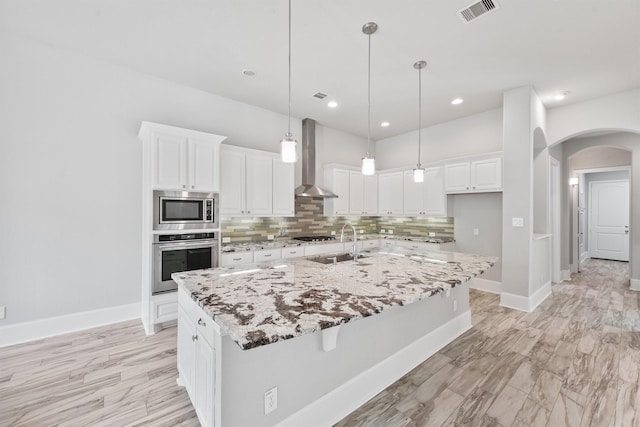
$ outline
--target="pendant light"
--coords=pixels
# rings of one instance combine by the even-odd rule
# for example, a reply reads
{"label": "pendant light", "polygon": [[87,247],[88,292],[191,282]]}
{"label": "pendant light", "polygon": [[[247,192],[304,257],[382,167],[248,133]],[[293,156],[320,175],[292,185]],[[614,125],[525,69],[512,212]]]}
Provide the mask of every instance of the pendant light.
{"label": "pendant light", "polygon": [[418,131],[418,160],[417,165],[415,169],[413,169],[414,175],[414,182],[419,183],[424,182],[424,174],[425,170],[421,164],[421,118],[422,96],[421,76],[422,70],[427,66],[427,62],[421,60],[414,63],[413,67],[418,70],[419,78],[419,98]]}
{"label": "pendant light", "polygon": [[293,134],[291,132],[291,0],[289,0],[288,3],[288,130],[281,142],[281,159],[283,163],[295,163],[297,160],[297,150],[296,152],[297,141],[293,138]]}
{"label": "pendant light", "polygon": [[372,22],[368,22],[362,26],[362,32],[368,36],[368,75],[367,96],[368,108],[367,117],[368,121],[367,126],[367,151],[365,155],[362,159],[362,175],[375,175],[375,158],[370,153],[370,138],[371,116],[371,91],[370,87],[371,79],[371,34],[375,33],[378,27],[376,23]]}

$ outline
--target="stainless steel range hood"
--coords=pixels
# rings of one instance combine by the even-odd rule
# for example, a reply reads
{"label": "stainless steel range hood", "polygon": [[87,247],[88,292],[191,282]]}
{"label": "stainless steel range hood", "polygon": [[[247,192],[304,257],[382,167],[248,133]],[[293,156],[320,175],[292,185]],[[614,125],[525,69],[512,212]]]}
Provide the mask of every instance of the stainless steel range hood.
{"label": "stainless steel range hood", "polygon": [[315,120],[307,118],[302,120],[302,148],[301,152],[302,172],[302,185],[296,188],[295,195],[301,197],[311,197],[334,198],[338,197],[337,195],[316,185],[315,140]]}

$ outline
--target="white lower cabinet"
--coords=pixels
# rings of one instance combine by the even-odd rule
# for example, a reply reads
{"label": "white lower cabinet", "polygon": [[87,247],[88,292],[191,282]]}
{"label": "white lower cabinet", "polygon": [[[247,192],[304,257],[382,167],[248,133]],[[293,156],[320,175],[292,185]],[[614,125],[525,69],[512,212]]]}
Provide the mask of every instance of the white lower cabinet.
{"label": "white lower cabinet", "polygon": [[404,240],[386,239],[380,239],[380,247],[384,250],[388,250],[395,247],[405,248],[409,249],[425,251],[453,251],[453,242],[445,243],[434,243],[415,241]]}
{"label": "white lower cabinet", "polygon": [[305,255],[305,251],[303,246],[295,246],[293,247],[286,247],[282,248],[282,258],[289,258],[302,257]]}
{"label": "white lower cabinet", "polygon": [[239,265],[253,262],[253,252],[249,251],[243,252],[234,252],[222,253],[220,257],[220,267]]}
{"label": "white lower cabinet", "polygon": [[216,357],[216,349],[220,348],[220,334],[213,322],[181,288],[178,297],[179,312],[178,317],[177,364],[179,376],[178,383],[184,386],[196,411],[200,422],[203,427],[219,427],[221,418],[216,409],[220,407],[221,398],[217,392],[220,388],[220,379],[216,374],[220,364]]}
{"label": "white lower cabinet", "polygon": [[152,296],[151,300],[152,320],[153,324],[157,324],[176,320],[178,308],[177,296],[175,292],[161,294]]}
{"label": "white lower cabinet", "polygon": [[[345,243],[330,243],[326,244],[310,245],[305,247],[305,256],[315,255],[319,254],[328,253],[334,253],[343,252],[345,249]],[[351,244],[348,241],[346,244],[347,245]]]}
{"label": "white lower cabinet", "polygon": [[254,262],[260,262],[283,258],[282,257],[282,252],[280,248],[275,249],[271,249],[261,250],[254,251]]}

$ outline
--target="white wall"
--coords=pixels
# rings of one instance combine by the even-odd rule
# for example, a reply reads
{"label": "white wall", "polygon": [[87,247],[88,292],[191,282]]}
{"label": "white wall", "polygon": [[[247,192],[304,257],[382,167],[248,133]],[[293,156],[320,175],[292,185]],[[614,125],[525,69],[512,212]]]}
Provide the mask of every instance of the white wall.
{"label": "white wall", "polygon": [[[421,144],[422,162],[424,164],[459,157],[499,151],[503,150],[502,137],[502,109],[492,110],[422,129]],[[377,141],[376,148],[376,159],[379,169],[387,169],[406,166],[413,166],[417,163],[418,149],[418,130]]]}
{"label": "white wall", "polygon": [[[0,321],[0,326],[84,311],[140,302],[141,164],[141,142],[136,138],[140,123],[145,120],[229,136],[226,143],[276,152],[287,125],[286,116],[182,86],[93,59],[0,33],[0,94],[0,232],[3,238],[0,248],[0,306],[7,306],[7,318]],[[326,159],[334,160],[334,147],[351,144],[358,138],[325,128],[323,132],[331,141]],[[301,120],[292,119],[292,129],[297,139],[301,138]]]}

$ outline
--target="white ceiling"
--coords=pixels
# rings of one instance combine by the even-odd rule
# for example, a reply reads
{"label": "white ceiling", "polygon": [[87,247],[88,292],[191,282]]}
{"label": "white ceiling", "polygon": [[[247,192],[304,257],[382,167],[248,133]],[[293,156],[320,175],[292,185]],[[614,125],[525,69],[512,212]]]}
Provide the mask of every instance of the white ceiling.
{"label": "white ceiling", "polygon": [[[474,1],[468,0],[293,0],[292,87],[292,116],[314,118],[321,124],[366,136],[366,106],[367,36],[360,31],[363,24],[372,20],[380,26],[372,38],[372,138],[379,139],[417,129],[417,72],[412,63],[423,58],[430,64],[423,73],[423,126],[431,125],[502,106],[502,92],[523,85],[533,85],[549,109],[560,104],[551,97],[560,91],[572,91],[562,105],[640,86],[640,0],[498,0],[500,8],[466,25],[456,13]],[[287,110],[287,0],[3,0],[0,4],[0,29],[118,64],[188,86],[286,114]],[[311,97],[318,90],[330,95],[324,102]],[[339,107],[330,111],[326,106],[327,100],[337,100]],[[449,101],[459,96],[466,100],[462,105],[452,106]],[[251,79],[240,72],[248,67],[257,73]],[[383,119],[392,123],[387,129],[378,126]]]}

